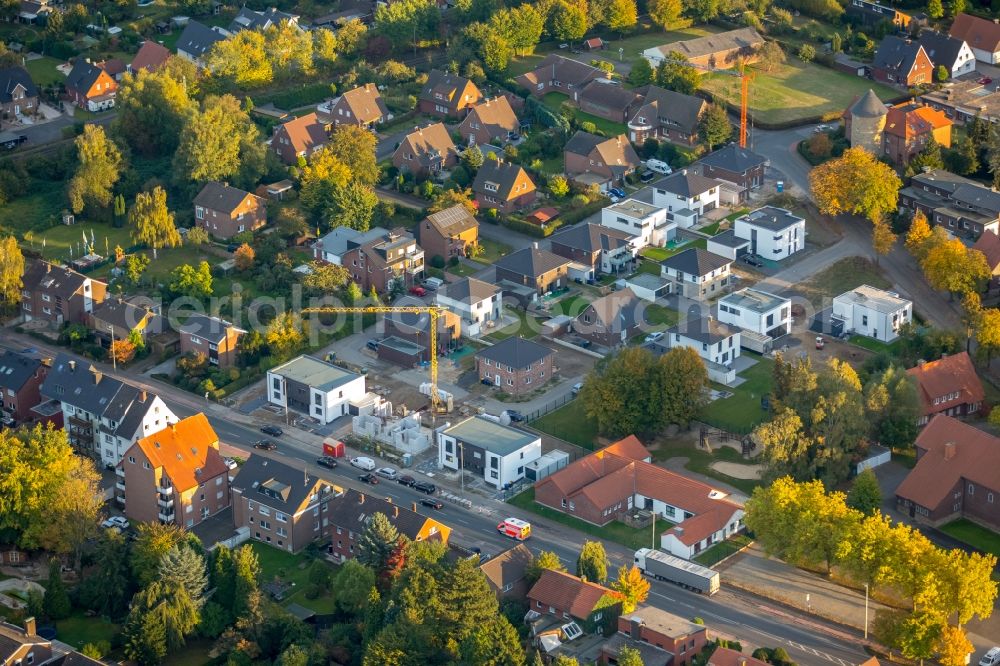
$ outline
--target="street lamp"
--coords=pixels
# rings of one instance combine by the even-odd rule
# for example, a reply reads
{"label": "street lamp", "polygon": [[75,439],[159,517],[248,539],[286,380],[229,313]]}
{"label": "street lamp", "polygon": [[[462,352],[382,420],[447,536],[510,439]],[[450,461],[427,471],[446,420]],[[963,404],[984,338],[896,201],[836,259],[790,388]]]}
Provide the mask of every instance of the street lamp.
{"label": "street lamp", "polygon": [[117,369],[116,356],[114,346],[115,342],[114,331],[114,324],[108,324],[108,329],[111,335],[111,345],[110,349],[113,362],[113,367],[116,373]]}
{"label": "street lamp", "polygon": [[867,641],[868,635],[868,626],[869,604],[869,584],[865,582],[864,586],[865,590],[865,609],[864,632],[864,637]]}
{"label": "street lamp", "polygon": [[459,467],[461,491],[464,496],[464,442],[457,441],[459,447],[460,459],[459,463]]}

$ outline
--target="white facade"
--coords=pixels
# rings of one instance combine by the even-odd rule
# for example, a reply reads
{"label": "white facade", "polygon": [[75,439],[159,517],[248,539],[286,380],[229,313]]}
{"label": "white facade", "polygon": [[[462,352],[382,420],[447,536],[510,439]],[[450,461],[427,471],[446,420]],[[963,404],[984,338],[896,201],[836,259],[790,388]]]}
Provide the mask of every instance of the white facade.
{"label": "white facade", "polygon": [[886,342],[891,342],[897,338],[900,327],[912,321],[912,302],[902,298],[895,293],[875,288],[868,285],[862,286],[834,298],[831,317],[844,321],[844,332],[852,332]]}
{"label": "white facade", "polygon": [[[159,396],[154,396],[134,432],[119,431],[117,423],[102,415],[100,421],[100,427],[94,430],[95,448],[99,450],[102,464],[106,467],[114,467],[120,463],[126,451],[139,439],[159,431],[179,420]],[[129,409],[142,409],[138,404],[134,403]]]}
{"label": "white facade", "polygon": [[700,540],[689,545],[684,542],[691,539],[684,539],[684,531],[683,524],[666,532],[661,535],[661,549],[674,556],[689,560],[709,547],[723,541],[736,534],[743,528],[742,519],[745,512],[741,509],[737,509],[721,529]]}
{"label": "white facade", "polygon": [[972,47],[971,49],[977,61],[983,62],[989,64],[995,65],[1000,64],[1000,51],[996,52],[992,52],[985,50]]}
{"label": "white facade", "polygon": [[[679,216],[674,216],[681,228],[687,228],[696,223],[698,218],[707,210],[711,210],[719,206],[719,197],[720,187],[715,186],[702,193],[690,196],[686,196],[656,188],[652,189],[654,193],[653,200],[655,205],[665,208],[668,213],[680,212]],[[684,211],[691,211],[694,215],[688,214]]]}
{"label": "white facade", "polygon": [[[636,250],[648,246],[662,247],[667,241],[672,240],[676,233],[676,224],[667,220],[667,210],[661,207],[652,205],[633,199],[628,199],[602,209],[600,225],[639,237],[635,242]],[[603,272],[610,272],[602,267]]]}
{"label": "white facade", "polygon": [[954,79],[963,75],[971,73],[975,71],[977,56],[964,40],[960,49],[956,60],[951,69],[951,78]]}
{"label": "white facade", "polygon": [[618,281],[619,289],[630,288],[636,297],[649,302],[654,302],[658,299],[668,296],[671,292],[671,283],[663,278],[655,275],[640,273],[632,277]]}
{"label": "white facade", "polygon": [[804,248],[805,234],[805,220],[793,215],[788,210],[766,206],[736,219],[734,228],[735,236],[750,241],[750,251],[766,259],[778,261],[788,257]]}
{"label": "white facade", "polygon": [[748,288],[730,294],[719,299],[717,318],[720,322],[759,334],[774,337],[790,333],[791,327],[791,300],[768,293]]}
{"label": "white facade", "polygon": [[741,348],[740,331],[733,329],[730,334],[718,339],[711,337],[685,333],[671,329],[667,336],[669,347],[688,347],[695,350],[702,359],[707,362],[725,366],[731,365],[732,361],[741,355]]}
{"label": "white facade", "polygon": [[482,299],[459,300],[451,298],[439,291],[435,296],[435,303],[440,306],[445,307],[457,314],[466,322],[476,324],[480,327],[487,322],[497,322],[501,320],[502,306],[502,291],[498,291],[488,298]]}
{"label": "white facade", "polygon": [[499,490],[525,478],[526,465],[539,459],[541,455],[541,438],[528,432],[502,425],[481,417],[472,417],[452,426],[443,428],[437,432],[440,467],[457,471],[461,468],[481,475],[487,484]]}
{"label": "white facade", "polygon": [[362,402],[366,395],[365,376],[352,373],[333,365],[308,356],[301,356],[267,372],[267,398],[269,403],[290,410],[306,414],[324,424],[329,423],[349,413],[349,404]]}

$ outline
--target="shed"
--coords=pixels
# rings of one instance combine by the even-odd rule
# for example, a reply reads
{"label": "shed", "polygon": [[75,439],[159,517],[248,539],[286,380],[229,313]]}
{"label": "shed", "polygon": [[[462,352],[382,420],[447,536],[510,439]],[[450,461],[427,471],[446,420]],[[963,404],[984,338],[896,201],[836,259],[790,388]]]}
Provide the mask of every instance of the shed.
{"label": "shed", "polygon": [[542,324],[542,329],[541,333],[549,337],[554,337],[565,334],[568,330],[570,325],[573,321],[573,317],[566,315],[558,315],[551,318]]}

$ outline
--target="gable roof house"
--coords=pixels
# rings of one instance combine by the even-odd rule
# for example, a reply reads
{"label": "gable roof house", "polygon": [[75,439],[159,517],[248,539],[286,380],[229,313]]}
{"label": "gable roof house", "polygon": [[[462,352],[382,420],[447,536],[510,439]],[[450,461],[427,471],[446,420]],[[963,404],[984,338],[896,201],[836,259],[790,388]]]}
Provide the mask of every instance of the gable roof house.
{"label": "gable roof house", "polygon": [[944,227],[952,234],[969,238],[976,238],[987,232],[1000,233],[1000,193],[973,180],[939,169],[916,173],[910,180],[910,184],[899,191],[899,210],[913,212],[917,210],[923,211],[931,224]]}
{"label": "gable roof house", "polygon": [[41,359],[7,350],[0,355],[0,422],[7,427],[28,423],[33,420],[31,409],[42,402],[40,388],[48,373],[49,367]]}
{"label": "gable roof house", "polygon": [[254,231],[266,225],[266,203],[261,197],[223,183],[207,182],[194,200],[195,223],[216,238],[226,239],[245,231]]}
{"label": "gable roof house", "polygon": [[658,354],[675,347],[686,347],[695,351],[702,359],[711,380],[723,384],[731,384],[735,378],[734,362],[741,354],[743,332],[739,328],[729,325],[711,317],[691,317],[685,321],[668,328],[663,339],[652,346],[651,351]]}
{"label": "gable roof house", "polygon": [[79,107],[91,112],[103,111],[114,107],[118,84],[106,71],[86,60],[78,59],[66,80],[66,90],[70,100]]}
{"label": "gable roof house", "polygon": [[894,8],[866,0],[851,0],[845,7],[846,12],[849,16],[858,18],[866,28],[872,28],[884,22],[888,22],[901,29],[905,30],[910,29],[913,18],[907,14]]}
{"label": "gable roof house", "polygon": [[993,287],[1000,286],[1000,235],[992,231],[988,231],[981,234],[971,249],[981,251],[985,257],[991,273],[991,279],[988,288]]}
{"label": "gable roof house", "polygon": [[50,0],[20,0],[17,17],[19,21],[30,24],[34,23],[40,18],[47,18],[53,11],[58,11],[54,5]]}
{"label": "gable roof house", "polygon": [[496,160],[486,159],[478,171],[472,185],[475,200],[482,211],[492,207],[505,214],[525,208],[533,204],[537,197],[536,186],[524,167],[501,159]]}
{"label": "gable roof house", "polygon": [[89,317],[88,325],[102,344],[110,345],[115,340],[128,339],[132,332],[136,331],[142,340],[147,340],[149,336],[161,334],[164,329],[164,318],[156,312],[151,301],[143,296],[127,301],[120,296],[107,299],[97,306]]}
{"label": "gable roof house", "polygon": [[918,425],[926,425],[937,413],[955,417],[969,416],[980,412],[984,406],[985,394],[984,389],[968,353],[963,351],[931,362],[921,361],[914,367],[907,370],[907,374],[915,380],[921,405],[921,414],[918,420]]}
{"label": "gable roof house", "polygon": [[256,11],[243,6],[227,28],[231,34],[247,29],[261,31],[271,27],[278,27],[284,20],[297,28],[300,16],[280,11],[273,7],[260,11]]}
{"label": "gable roof house", "polygon": [[223,368],[233,367],[236,363],[238,339],[247,331],[236,327],[229,322],[218,318],[195,313],[189,316],[185,322],[178,327],[181,354],[200,353],[207,358],[209,364]]}
{"label": "gable roof house", "polygon": [[579,94],[587,84],[596,79],[606,77],[605,73],[601,70],[585,63],[556,54],[549,54],[537,68],[517,77],[516,81],[533,95],[539,97],[554,91],[563,93],[569,96],[572,100],[577,101]]}
{"label": "gable roof house", "polygon": [[490,347],[486,347],[475,354],[477,370],[480,382],[488,382],[508,394],[517,395],[531,392],[543,386],[555,376],[556,370],[554,362],[555,354],[554,350],[542,344],[514,335]]}
{"label": "gable roof house", "polygon": [[418,241],[424,252],[432,257],[438,256],[446,260],[452,257],[465,256],[468,247],[478,243],[479,231],[479,223],[475,218],[462,204],[426,216],[416,227]]}
{"label": "gable roof house", "polygon": [[920,432],[914,444],[916,451],[916,464],[896,490],[897,510],[919,522],[939,525],[961,516],[996,530],[1000,529],[1000,439],[990,434],[949,416],[939,414]]}
{"label": "gable roof house", "polygon": [[538,295],[546,293],[554,288],[563,286],[567,280],[569,260],[546,250],[541,250],[536,245],[518,250],[503,257],[495,263],[497,283],[502,286],[503,280],[532,288]]}
{"label": "gable roof house", "polygon": [[943,111],[918,104],[913,104],[897,105],[889,109],[886,117],[883,136],[883,153],[898,166],[904,166],[923,150],[932,137],[943,148],[950,148],[951,142],[952,122]]}
{"label": "gable roof house", "polygon": [[434,68],[428,75],[427,80],[418,96],[418,112],[448,118],[461,118],[468,109],[479,103],[483,96],[478,87],[469,79]]}
{"label": "gable roof house", "polygon": [[652,184],[653,192],[653,204],[668,210],[668,219],[676,222],[679,228],[688,228],[697,223],[701,215],[719,206],[721,185],[720,181],[700,175],[696,170],[685,168],[668,175]]}
{"label": "gable roof house", "polygon": [[332,541],[328,553],[343,562],[356,556],[357,542],[374,513],[382,513],[396,529],[401,536],[405,536],[411,541],[439,541],[447,546],[452,528],[436,520],[418,513],[414,504],[412,509],[362,491],[348,489],[329,502],[329,512],[323,514],[323,535]]}
{"label": "gable roof house", "polygon": [[296,165],[300,157],[307,158],[315,152],[323,148],[328,142],[329,138],[326,124],[320,121],[316,113],[312,112],[308,114],[289,120],[277,126],[274,130],[271,142],[271,147],[285,165]]}
{"label": "gable roof house", "polygon": [[523,542],[518,544],[482,563],[479,568],[487,579],[487,583],[500,600],[507,599],[524,599],[528,591],[526,572],[533,558],[532,553]]}
{"label": "gable roof house", "polygon": [[597,272],[607,274],[627,270],[634,261],[637,251],[637,237],[624,231],[593,223],[585,223],[568,227],[553,234],[550,238],[550,249],[553,253],[575,262],[590,266]]}
{"label": "gable roof house", "polygon": [[502,290],[496,285],[473,278],[467,277],[439,288],[435,295],[435,303],[448,309],[462,317],[463,334],[467,336],[478,336],[484,326],[491,326],[501,320],[501,302]]}
{"label": "gable roof house", "polygon": [[639,157],[625,134],[606,138],[578,130],[564,147],[564,166],[567,176],[583,185],[598,184],[604,189],[615,184],[623,183],[626,176],[634,172],[640,163]]}
{"label": "gable roof house", "polygon": [[602,80],[594,80],[585,86],[578,96],[577,102],[581,110],[596,116],[618,123],[624,123],[628,121],[641,99],[635,92],[622,86]]}
{"label": "gable roof house", "polygon": [[20,666],[24,664],[33,664],[39,666],[51,663],[54,655],[51,641],[42,637],[37,634],[37,625],[34,617],[29,617],[24,622],[23,627],[16,626],[0,620],[0,663],[4,666]]}
{"label": "gable roof house", "polygon": [[12,66],[0,69],[0,117],[4,120],[12,120],[25,116],[33,116],[38,112],[39,102],[39,93],[28,71],[22,67]]}
{"label": "gable roof house", "polygon": [[732,259],[698,248],[690,248],[661,261],[661,276],[673,283],[673,292],[702,302],[721,294],[730,283]]}
{"label": "gable roof house", "polygon": [[349,124],[368,127],[382,123],[393,118],[374,83],[367,83],[343,93],[342,95],[326,102],[317,107],[321,122],[335,126],[343,124]]}
{"label": "gable roof house", "polygon": [[964,13],[960,13],[955,17],[949,32],[951,37],[963,40],[971,48],[976,60],[990,64],[1000,64],[1000,25],[990,20]]}
{"label": "gable roof house", "polygon": [[227,36],[221,28],[214,27],[210,28],[195,20],[189,20],[176,43],[176,49],[179,56],[192,62],[200,68],[205,68],[205,57],[216,43],[225,40]]}
{"label": "gable roof house", "polygon": [[87,324],[89,315],[105,298],[107,287],[106,283],[91,278],[66,267],[57,266],[45,261],[38,260],[28,263],[22,276],[21,311],[25,321],[47,321],[57,326],[67,323]]}
{"label": "gable roof house", "polygon": [[884,38],[877,48],[872,67],[874,80],[888,84],[909,87],[933,83],[933,63],[925,50],[919,43],[892,35]]}
{"label": "gable roof house", "polygon": [[949,78],[953,79],[975,71],[976,65],[976,57],[972,50],[964,40],[933,30],[924,30],[919,34],[918,42],[924,49],[935,67],[943,66],[949,72]]}
{"label": "gable roof house", "polygon": [[128,66],[128,72],[137,75],[142,71],[151,73],[156,71],[165,64],[171,55],[171,52],[167,48],[153,40],[147,39],[143,43],[131,62]]}
{"label": "gable roof house", "polygon": [[593,301],[577,316],[573,324],[574,331],[581,337],[607,349],[615,349],[625,345],[634,336],[638,333],[643,322],[638,308],[640,301],[632,290],[627,287],[612,292]]}
{"label": "gable roof house", "polygon": [[487,99],[470,108],[467,115],[457,127],[457,131],[462,136],[462,141],[468,145],[475,145],[490,144],[498,146],[502,146],[510,141],[510,137],[518,132],[520,128],[520,123],[506,96],[498,96],[491,99]]}
{"label": "gable roof house", "polygon": [[347,243],[348,247],[342,257],[342,263],[365,293],[373,288],[379,293],[391,291],[398,282],[405,288],[411,286],[423,278],[425,265],[425,253],[410,232],[400,227],[392,230],[376,228]]}
{"label": "gable roof house", "polygon": [[343,258],[350,250],[358,248],[365,243],[384,235],[387,231],[381,227],[375,227],[366,232],[361,232],[349,227],[336,227],[312,245],[314,259],[337,265],[343,265]]}
{"label": "gable roof house", "polygon": [[641,95],[643,100],[627,120],[630,140],[638,146],[649,138],[692,146],[699,141],[698,133],[699,123],[708,107],[707,101],[700,97],[680,93],[662,88],[651,84]]}
{"label": "gable roof house", "polygon": [[615,626],[621,613],[621,603],[610,589],[564,572],[546,569],[542,572],[541,576],[528,592],[529,609],[543,615],[552,615],[559,621],[575,621],[585,633],[598,633]]}
{"label": "gable roof house", "polygon": [[649,48],[642,53],[654,68],[661,62],[669,58],[671,53],[676,52],[684,56],[692,64],[719,69],[735,68],[739,63],[750,64],[757,61],[759,48],[765,43],[763,37],[754,29],[749,27]]}
{"label": "gable roof house", "polygon": [[736,143],[731,143],[712,152],[698,160],[697,164],[700,168],[702,176],[718,180],[725,184],[731,184],[737,193],[737,202],[742,203],[747,201],[751,193],[763,185],[766,167],[770,164],[767,158],[748,149],[742,148]]}
{"label": "gable roof house", "polygon": [[230,506],[229,467],[219,452],[219,438],[203,413],[198,413],[140,439],[128,449],[116,468],[117,482],[116,498],[128,518],[135,522],[159,522],[189,528]]}
{"label": "gable roof house", "polygon": [[392,156],[393,163],[400,171],[408,171],[419,177],[425,177],[433,173],[453,168],[458,162],[456,148],[447,129],[443,123],[437,123],[421,128],[417,128],[402,140]]}

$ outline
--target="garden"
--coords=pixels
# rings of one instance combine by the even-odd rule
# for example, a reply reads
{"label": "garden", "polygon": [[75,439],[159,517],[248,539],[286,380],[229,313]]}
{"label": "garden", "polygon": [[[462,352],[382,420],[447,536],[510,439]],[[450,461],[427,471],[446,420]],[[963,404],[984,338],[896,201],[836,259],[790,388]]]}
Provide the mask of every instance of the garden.
{"label": "garden", "polygon": [[725,430],[742,434],[748,433],[759,424],[769,418],[769,414],[762,406],[762,400],[771,394],[774,361],[745,351],[743,356],[753,358],[757,363],[737,375],[746,381],[735,387],[715,385],[715,389],[730,393],[730,397],[720,398],[712,401],[702,409],[701,417],[707,424]]}

